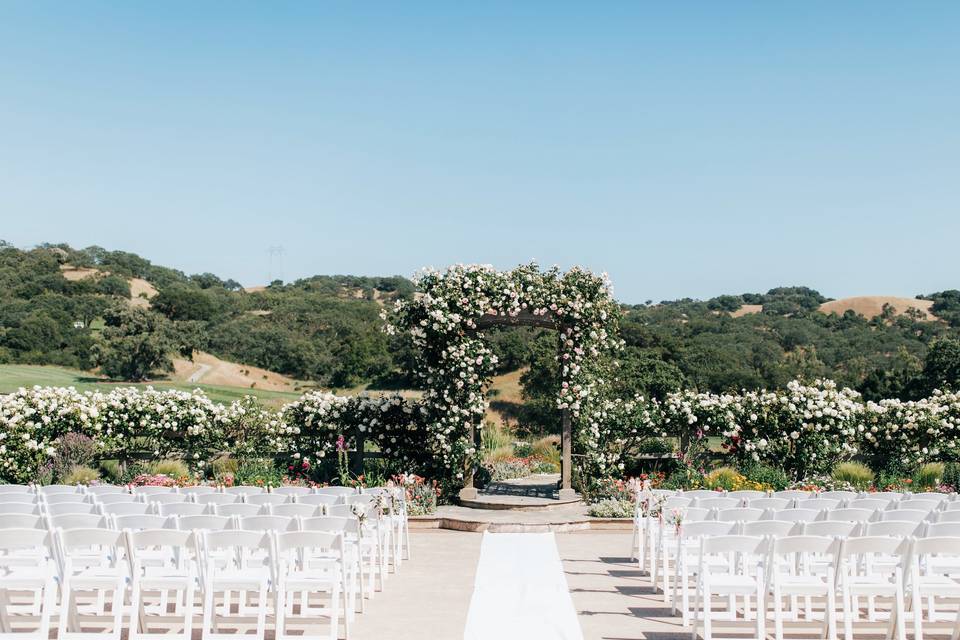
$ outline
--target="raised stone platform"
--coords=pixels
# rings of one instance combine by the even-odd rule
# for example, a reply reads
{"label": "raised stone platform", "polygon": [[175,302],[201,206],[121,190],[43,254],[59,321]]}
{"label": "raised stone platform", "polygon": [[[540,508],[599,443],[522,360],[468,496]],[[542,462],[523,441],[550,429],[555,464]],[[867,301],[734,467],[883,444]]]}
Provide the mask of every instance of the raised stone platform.
{"label": "raised stone platform", "polygon": [[493,482],[479,492],[476,498],[468,499],[461,499],[461,506],[476,509],[526,511],[552,510],[578,504],[582,501],[579,496],[561,499],[558,488],[559,474],[537,474],[529,477]]}
{"label": "raised stone platform", "polygon": [[439,507],[436,515],[411,519],[411,527],[451,529],[465,531],[518,532],[565,532],[592,529],[629,529],[633,526],[630,520],[592,518],[587,513],[587,507],[578,496],[572,499],[560,500],[557,486],[559,479],[559,474],[543,474],[528,477],[491,483],[474,499],[464,500],[457,506],[449,505]]}

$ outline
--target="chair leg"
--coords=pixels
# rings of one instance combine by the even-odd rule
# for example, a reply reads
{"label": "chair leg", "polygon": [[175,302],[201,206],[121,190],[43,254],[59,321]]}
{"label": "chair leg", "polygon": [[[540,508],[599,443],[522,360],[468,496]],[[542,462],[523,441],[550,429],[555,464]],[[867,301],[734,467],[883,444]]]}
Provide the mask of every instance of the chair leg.
{"label": "chair leg", "polygon": [[139,640],[141,633],[146,633],[146,625],[143,612],[142,599],[142,590],[138,581],[135,581],[131,590],[131,605],[129,619],[128,640]]}
{"label": "chair leg", "polygon": [[258,599],[257,612],[256,634],[255,637],[258,640],[264,640],[266,627],[267,597],[269,592],[267,583],[264,580],[261,584],[257,594]]}
{"label": "chair leg", "polygon": [[842,606],[844,630],[844,634],[845,640],[853,640],[853,623],[852,602],[853,602],[847,582],[844,580],[842,590]]}
{"label": "chair leg", "polygon": [[911,604],[913,611],[914,640],[922,640],[923,636],[922,629],[922,619],[923,613],[922,600],[918,591],[915,590],[912,598],[911,599]]}
{"label": "chair leg", "polygon": [[896,634],[897,640],[906,640],[905,619],[906,617],[904,601],[905,597],[902,589],[902,585],[898,583],[894,602],[892,615],[896,618],[895,622]]}
{"label": "chair leg", "polygon": [[783,626],[782,605],[781,594],[779,586],[775,584],[773,588],[773,600],[774,618],[775,636],[776,640],[783,640]]}
{"label": "chair leg", "polygon": [[705,579],[703,582],[703,597],[702,601],[703,615],[703,636],[704,640],[712,640],[712,594],[708,583]]}
{"label": "chair leg", "polygon": [[836,640],[837,636],[836,613],[836,597],[835,590],[831,581],[828,586],[827,591],[827,609],[825,615],[827,622],[827,636],[828,640]]}
{"label": "chair leg", "polygon": [[766,636],[766,618],[765,603],[762,586],[758,580],[758,584],[756,594],[756,627],[758,640],[764,640]]}
{"label": "chair leg", "polygon": [[691,636],[692,640],[697,640],[697,631],[701,614],[700,605],[702,594],[702,586],[699,577],[697,578],[695,590],[693,612],[692,634]]}
{"label": "chair leg", "polygon": [[278,584],[275,590],[274,599],[275,614],[274,618],[275,636],[275,640],[281,640],[286,637],[285,628],[286,606],[286,587],[282,584]]}

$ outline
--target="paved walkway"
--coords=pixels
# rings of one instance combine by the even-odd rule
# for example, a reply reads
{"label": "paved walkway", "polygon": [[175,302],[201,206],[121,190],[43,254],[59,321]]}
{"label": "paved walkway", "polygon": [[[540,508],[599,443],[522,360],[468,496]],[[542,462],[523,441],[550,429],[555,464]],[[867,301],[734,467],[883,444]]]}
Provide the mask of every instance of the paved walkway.
{"label": "paved walkway", "polygon": [[[353,640],[462,640],[471,599],[482,534],[441,530],[411,531],[413,559],[388,579],[385,591],[369,602],[365,613],[358,616],[352,631]],[[556,541],[584,637],[593,640],[649,639],[660,640],[688,639],[690,635],[669,613],[658,596],[653,596],[648,582],[625,557],[630,541],[630,532],[581,532],[556,535]]]}

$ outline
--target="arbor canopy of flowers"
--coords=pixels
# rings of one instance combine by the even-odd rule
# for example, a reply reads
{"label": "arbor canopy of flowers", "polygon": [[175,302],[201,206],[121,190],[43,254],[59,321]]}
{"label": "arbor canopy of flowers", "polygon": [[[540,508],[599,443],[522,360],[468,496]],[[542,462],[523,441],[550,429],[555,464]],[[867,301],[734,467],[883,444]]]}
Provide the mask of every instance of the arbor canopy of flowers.
{"label": "arbor canopy of flowers", "polygon": [[557,267],[543,271],[534,263],[508,271],[498,271],[487,265],[455,265],[444,271],[425,271],[416,279],[421,295],[397,301],[392,311],[383,313],[388,333],[408,336],[415,351],[414,374],[426,389],[417,409],[425,431],[422,443],[434,464],[433,475],[445,473],[461,480],[468,463],[477,463],[477,450],[470,436],[472,429],[480,429],[487,406],[485,393],[498,361],[479,328],[496,324],[517,324],[523,319],[557,329],[560,382],[556,399],[557,407],[569,413],[575,435],[575,447],[592,471],[605,472],[611,460],[607,449],[615,422],[605,419],[604,378],[612,354],[622,345],[618,335],[619,309],[606,276],[598,276],[577,267],[563,273]]}

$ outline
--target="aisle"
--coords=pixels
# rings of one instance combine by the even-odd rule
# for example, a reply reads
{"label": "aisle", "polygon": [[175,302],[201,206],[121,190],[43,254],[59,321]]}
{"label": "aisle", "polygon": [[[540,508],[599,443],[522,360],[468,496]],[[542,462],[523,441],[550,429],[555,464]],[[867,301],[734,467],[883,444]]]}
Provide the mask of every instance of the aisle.
{"label": "aisle", "polygon": [[482,541],[474,589],[463,640],[582,640],[583,637],[569,591],[553,533],[485,533]]}

